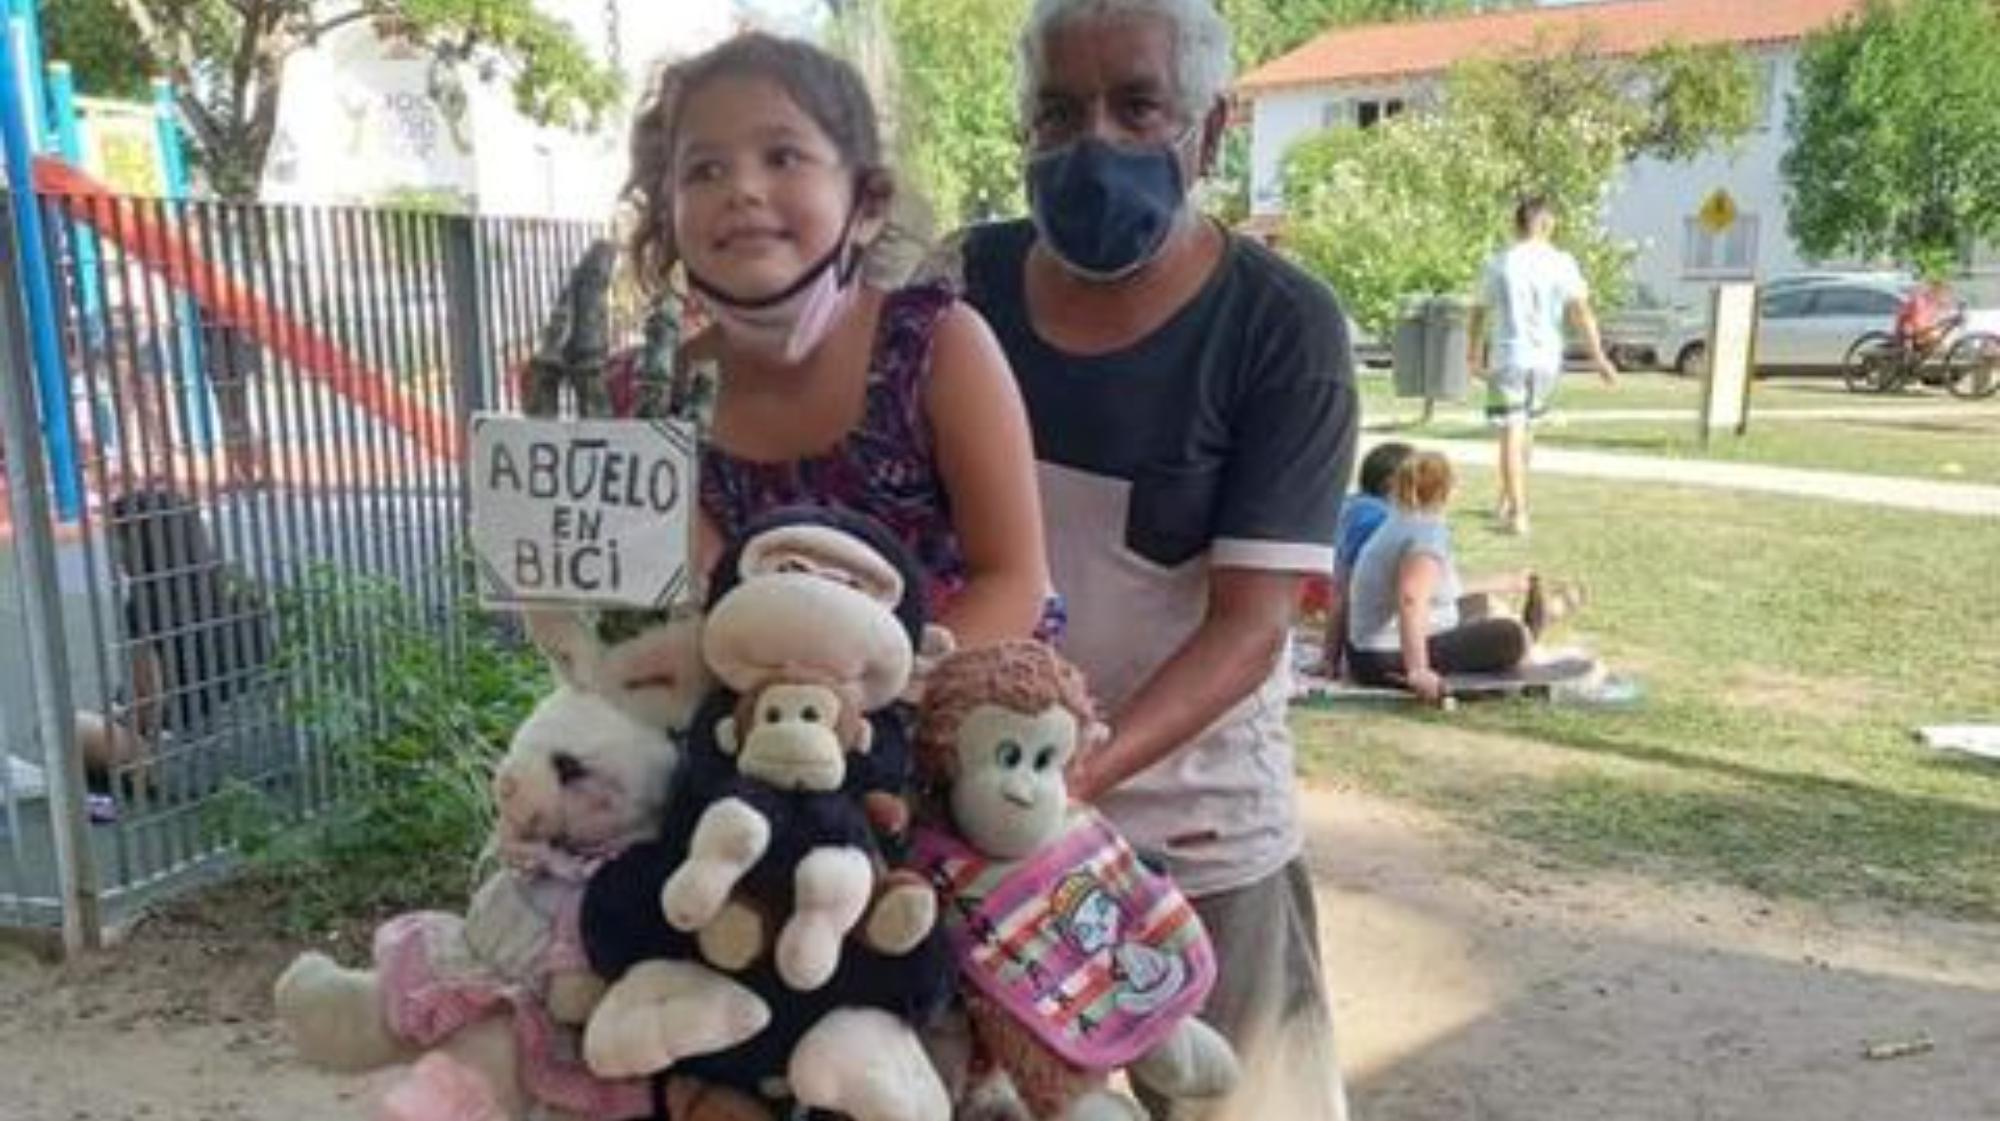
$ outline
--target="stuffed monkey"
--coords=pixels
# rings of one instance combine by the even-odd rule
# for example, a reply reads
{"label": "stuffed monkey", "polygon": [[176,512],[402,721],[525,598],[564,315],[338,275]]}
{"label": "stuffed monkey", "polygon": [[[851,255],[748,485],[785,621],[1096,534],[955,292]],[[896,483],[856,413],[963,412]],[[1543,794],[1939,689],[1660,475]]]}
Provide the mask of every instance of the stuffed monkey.
{"label": "stuffed monkey", "polygon": [[1236,1059],[1227,1041],[1195,1016],[1214,979],[1214,956],[1197,914],[1167,879],[1149,872],[1106,820],[1068,800],[1064,769],[1080,746],[1101,735],[1082,674],[1045,645],[1023,640],[959,652],[944,659],[928,677],[917,732],[918,779],[949,827],[918,826],[915,861],[939,891],[973,1038],[973,1116],[1001,1090],[984,1076],[1004,1074],[1037,1121],[1144,1121],[1140,1105],[1106,1087],[1111,1070],[1128,1066],[1145,1085],[1174,1098],[1206,1098],[1228,1093],[1237,1079]]}
{"label": "stuffed monkey", "polygon": [[[924,617],[922,576],[901,544],[876,523],[835,509],[797,508],[772,512],[749,526],[718,563],[705,613],[702,659],[720,685],[696,715],[685,766],[662,838],[606,866],[586,891],[583,931],[593,964],[616,982],[586,1030],[585,1053],[593,1068],[609,1076],[670,1070],[865,1121],[944,1121],[950,1106],[911,1026],[928,1020],[948,997],[953,973],[935,922],[935,896],[918,876],[885,873],[881,832],[907,821],[909,691],[920,659],[943,648]],[[717,986],[717,969],[761,999],[762,1017],[752,1016],[736,991]]]}

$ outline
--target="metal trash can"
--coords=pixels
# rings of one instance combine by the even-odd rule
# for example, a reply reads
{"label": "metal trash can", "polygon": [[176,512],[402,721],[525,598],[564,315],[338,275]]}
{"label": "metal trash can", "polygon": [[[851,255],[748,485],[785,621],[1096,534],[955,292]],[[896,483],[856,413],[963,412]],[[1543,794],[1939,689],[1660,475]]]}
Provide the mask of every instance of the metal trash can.
{"label": "metal trash can", "polygon": [[1422,395],[1431,400],[1459,401],[1467,397],[1470,387],[1469,366],[1467,360],[1472,303],[1460,296],[1439,296],[1426,301],[1424,319],[1425,350],[1424,377]]}
{"label": "metal trash can", "polygon": [[1413,297],[1405,301],[1395,324],[1392,353],[1395,395],[1400,398],[1420,398],[1425,396],[1429,359],[1427,312],[1428,299]]}

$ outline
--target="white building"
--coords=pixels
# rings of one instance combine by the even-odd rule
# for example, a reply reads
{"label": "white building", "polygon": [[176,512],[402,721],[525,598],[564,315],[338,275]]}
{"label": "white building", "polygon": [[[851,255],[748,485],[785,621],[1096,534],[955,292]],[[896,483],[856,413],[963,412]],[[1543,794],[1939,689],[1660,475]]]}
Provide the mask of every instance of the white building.
{"label": "white building", "polygon": [[460,71],[465,98],[462,108],[440,104],[428,55],[379,40],[363,21],[341,29],[287,60],[277,131],[264,171],[262,198],[276,202],[383,204],[423,197],[446,198],[481,214],[600,219],[607,217],[624,173],[629,110],[657,60],[700,50],[736,30],[742,18],[735,0],[538,0],[543,10],[567,22],[597,59],[616,61],[626,78],[627,104],[609,111],[600,129],[585,133],[538,125],[516,112],[505,71],[485,79],[465,68]]}
{"label": "white building", "polygon": [[[1784,117],[1802,37],[1859,7],[1859,0],[1608,0],[1598,3],[1336,29],[1244,76],[1237,91],[1252,115],[1252,214],[1265,225],[1282,219],[1281,162],[1285,151],[1301,138],[1328,127],[1367,127],[1386,117],[1436,101],[1447,69],[1463,60],[1568,46],[1581,38],[1605,52],[1633,55],[1666,43],[1737,45],[1759,64],[1763,80],[1761,110],[1755,128],[1733,151],[1717,151],[1682,164],[1646,158],[1630,164],[1607,204],[1610,228],[1639,246],[1633,277],[1644,295],[1665,303],[1697,303],[1716,280],[1767,277],[1806,267],[1807,262],[1789,234],[1780,161],[1786,148]],[[1701,209],[1720,192],[1733,201],[1734,220],[1718,231],[1700,219]]]}

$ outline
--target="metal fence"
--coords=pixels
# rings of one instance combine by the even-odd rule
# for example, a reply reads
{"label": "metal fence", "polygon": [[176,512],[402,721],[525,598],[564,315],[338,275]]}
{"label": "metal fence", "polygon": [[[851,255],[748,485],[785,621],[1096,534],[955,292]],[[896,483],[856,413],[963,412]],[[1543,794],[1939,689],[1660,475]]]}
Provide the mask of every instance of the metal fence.
{"label": "metal fence", "polygon": [[[42,254],[8,231],[0,258],[0,364],[13,389],[2,395],[6,497],[0,544],[0,924],[95,930],[223,865],[232,843],[214,803],[227,789],[247,784],[308,815],[329,804],[328,746],[297,718],[299,698],[330,683],[363,688],[375,672],[370,635],[413,619],[383,619],[331,592],[325,572],[393,580],[416,621],[447,639],[466,580],[458,556],[464,505],[457,445],[473,410],[512,407],[525,361],[570,267],[604,231],[587,225],[355,209],[38,196]],[[37,366],[24,295],[39,279],[53,298],[56,371]],[[636,323],[627,315],[614,322],[615,338],[632,339]]]}

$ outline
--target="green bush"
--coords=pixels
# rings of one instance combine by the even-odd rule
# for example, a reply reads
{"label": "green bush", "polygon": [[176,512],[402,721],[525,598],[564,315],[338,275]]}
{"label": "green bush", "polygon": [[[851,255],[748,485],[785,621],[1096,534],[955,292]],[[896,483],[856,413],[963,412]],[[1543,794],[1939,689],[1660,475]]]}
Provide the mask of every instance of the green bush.
{"label": "green bush", "polygon": [[318,572],[280,598],[286,638],[282,661],[295,687],[294,720],[319,765],[300,781],[311,791],[336,794],[330,806],[301,819],[285,793],[235,785],[215,805],[220,827],[235,839],[251,870],[282,900],[281,925],[293,932],[328,930],[337,923],[421,907],[460,909],[474,883],[493,821],[488,779],[513,730],[548,687],[548,676],[536,651],[467,602],[443,618],[428,618],[404,591],[383,581]]}

